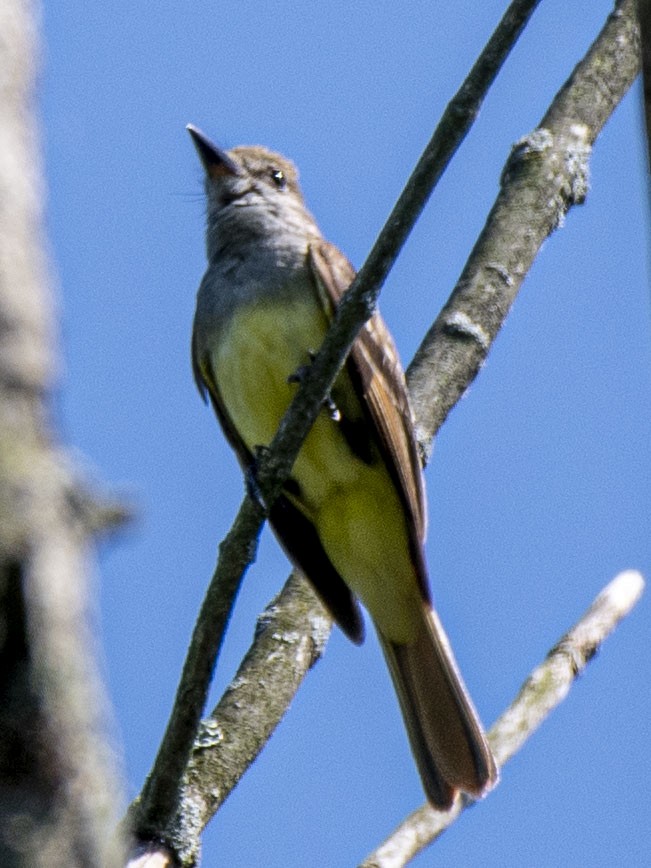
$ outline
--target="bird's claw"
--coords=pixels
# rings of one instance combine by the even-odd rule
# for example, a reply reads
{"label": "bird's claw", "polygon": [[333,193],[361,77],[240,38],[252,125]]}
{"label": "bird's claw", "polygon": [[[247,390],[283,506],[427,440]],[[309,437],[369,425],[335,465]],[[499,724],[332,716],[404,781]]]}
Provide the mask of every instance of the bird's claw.
{"label": "bird's claw", "polygon": [[[302,383],[311,364],[317,356],[313,351],[307,351],[310,359],[310,364],[301,366],[293,373],[288,377],[287,382],[291,384],[295,383],[298,384]],[[330,394],[327,394],[323,401],[323,405],[331,419],[337,422],[341,420],[341,413]]]}

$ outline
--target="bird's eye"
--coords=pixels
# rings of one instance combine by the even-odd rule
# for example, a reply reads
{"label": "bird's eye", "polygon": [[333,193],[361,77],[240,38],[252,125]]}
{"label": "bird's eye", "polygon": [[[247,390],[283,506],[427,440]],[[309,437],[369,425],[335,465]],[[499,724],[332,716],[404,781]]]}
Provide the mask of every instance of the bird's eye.
{"label": "bird's eye", "polygon": [[271,171],[271,177],[275,184],[278,189],[284,189],[287,184],[287,180],[285,174],[282,170],[273,168]]}

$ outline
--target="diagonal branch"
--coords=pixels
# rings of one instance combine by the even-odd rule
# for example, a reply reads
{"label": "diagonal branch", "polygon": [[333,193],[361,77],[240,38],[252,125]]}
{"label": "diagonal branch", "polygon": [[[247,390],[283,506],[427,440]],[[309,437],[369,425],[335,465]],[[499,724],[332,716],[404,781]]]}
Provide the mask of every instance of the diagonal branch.
{"label": "diagonal branch", "polygon": [[[284,418],[272,443],[260,462],[256,479],[266,505],[274,502],[290,472],[298,451],[343,363],[360,328],[372,313],[381,287],[401,248],[423,209],[436,183],[475,119],[486,93],[528,20],[540,0],[514,0],[467,78],[447,109],[363,267],[339,307],[332,328]],[[137,802],[132,806],[130,820],[140,839],[159,834],[167,827],[178,807],[181,782],[206,699],[214,665],[243,575],[255,556],[258,535],[266,515],[261,503],[247,497],[241,506],[233,528],[220,547],[220,559],[212,579],[195,628],[170,719],[152,770]]]}
{"label": "diagonal branch", "polygon": [[[502,766],[516,753],[550,713],[566,698],[574,681],[583,671],[603,642],[639,601],[644,589],[644,580],[638,572],[627,571],[620,574],[605,587],[582,617],[549,652],[545,660],[529,676],[512,704],[495,723],[488,736],[498,763]],[[438,812],[426,804],[413,813],[361,864],[359,868],[401,868],[445,831],[473,801],[466,798],[458,798],[448,812]]]}
{"label": "diagonal branch", "polygon": [[454,291],[424,339],[407,373],[413,405],[418,408],[418,437],[426,455],[433,437],[450,411],[476,376],[544,240],[562,224],[568,209],[584,200],[588,186],[588,162],[593,142],[639,72],[639,37],[635,13],[635,0],[619,0],[595,41],[562,87],[536,129],[516,143],[503,172],[501,190]]}

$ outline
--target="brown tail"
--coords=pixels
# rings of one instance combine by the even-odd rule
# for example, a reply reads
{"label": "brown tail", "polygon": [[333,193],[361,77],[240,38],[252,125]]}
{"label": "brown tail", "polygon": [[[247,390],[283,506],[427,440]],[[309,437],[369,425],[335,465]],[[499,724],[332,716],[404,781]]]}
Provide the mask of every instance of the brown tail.
{"label": "brown tail", "polygon": [[424,605],[422,628],[415,642],[407,644],[395,644],[378,633],[398,697],[411,746],[428,800],[435,807],[443,810],[449,808],[457,792],[462,791],[479,798],[497,782],[498,771],[478,717],[460,674],[446,635],[436,613]]}

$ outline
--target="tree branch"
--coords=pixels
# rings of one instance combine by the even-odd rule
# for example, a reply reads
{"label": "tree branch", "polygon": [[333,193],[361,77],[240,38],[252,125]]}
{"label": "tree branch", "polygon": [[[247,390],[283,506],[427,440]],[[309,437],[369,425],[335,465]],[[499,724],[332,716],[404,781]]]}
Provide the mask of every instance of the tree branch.
{"label": "tree branch", "polygon": [[[604,588],[584,615],[559,641],[549,652],[544,662],[532,672],[512,704],[497,721],[488,736],[497,761],[501,767],[516,753],[550,713],[566,698],[574,682],[597,652],[601,644],[638,603],[644,589],[644,580],[638,572],[627,571],[620,574]],[[426,804],[413,813],[372,853],[361,863],[360,868],[401,868],[445,831],[467,807],[475,804],[474,800],[459,796],[448,812],[438,812]]]}
{"label": "tree branch", "polygon": [[177,690],[171,715],[153,766],[140,795],[130,807],[126,822],[136,840],[136,846],[151,839],[174,837],[167,831],[164,836],[161,830],[168,830],[182,798],[181,789],[207,696],[214,669],[234,603],[246,571],[255,558],[259,535],[265,516],[263,504],[247,496],[241,505],[233,526],[219,547],[219,559],[197,619]]}
{"label": "tree branch", "polygon": [[[322,655],[332,628],[332,620],[308,582],[299,573],[293,573],[280,593],[267,607],[258,620],[253,644],[245,656],[232,682],[209,717],[203,720],[193,749],[192,758],[185,777],[181,810],[174,828],[172,847],[183,865],[194,864],[202,831],[259,753],[288,709],[306,674]],[[206,781],[212,781],[212,787],[206,787]]]}
{"label": "tree branch", "polygon": [[406,374],[414,406],[418,408],[418,435],[423,453],[428,455],[433,437],[450,411],[477,375],[544,240],[562,224],[569,207],[583,202],[588,188],[588,162],[592,145],[610,115],[626,93],[639,71],[639,41],[634,0],[619,0],[597,38],[555,98],[536,130],[515,144],[503,173],[501,190],[452,295],[426,335]]}

